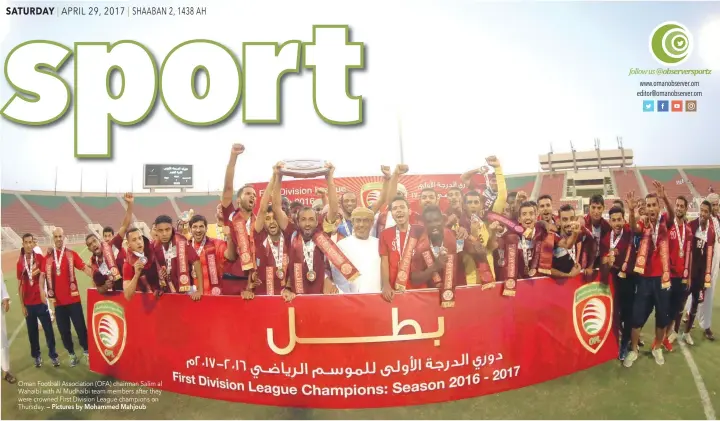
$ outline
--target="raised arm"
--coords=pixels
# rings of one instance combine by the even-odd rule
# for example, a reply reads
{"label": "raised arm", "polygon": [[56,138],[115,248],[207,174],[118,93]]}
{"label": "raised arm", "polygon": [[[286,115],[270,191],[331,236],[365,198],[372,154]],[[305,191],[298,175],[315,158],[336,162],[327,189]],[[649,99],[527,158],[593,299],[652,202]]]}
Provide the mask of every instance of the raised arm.
{"label": "raised arm", "polygon": [[494,168],[497,186],[497,197],[493,205],[492,211],[500,214],[504,211],[507,200],[507,187],[506,183],[500,162],[495,156],[491,156],[486,159],[487,163]]}
{"label": "raised arm", "polygon": [[372,204],[371,210],[375,213],[379,212],[383,205],[385,205],[388,199],[388,198],[392,198],[396,195],[397,191],[397,180],[395,181],[393,189],[393,184],[392,179],[394,175],[390,175],[390,168],[387,166],[381,166],[381,171],[384,177],[383,186],[380,197],[380,198]]}
{"label": "raised arm", "polygon": [[272,207],[275,218],[281,230],[285,230],[289,224],[289,218],[282,208],[281,186],[282,180],[282,174],[281,170],[283,165],[280,161],[273,168],[273,177],[274,179],[272,197]]}
{"label": "raised arm", "polygon": [[332,163],[328,162],[326,165],[329,169],[326,176],[328,191],[329,211],[327,217],[327,221],[330,223],[334,223],[337,216],[339,207],[338,204],[338,199],[336,187],[334,181],[334,174],[335,168]]}
{"label": "raised arm", "polygon": [[235,173],[235,168],[238,156],[243,153],[245,149],[242,144],[234,144],[231,149],[230,159],[226,168],[223,191],[221,201],[223,208],[227,208],[233,201],[234,189],[233,185]]}
{"label": "raised arm", "polygon": [[119,229],[117,233],[120,237],[124,237],[126,232],[128,228],[132,222],[133,215],[134,199],[133,193],[127,192],[123,198],[127,206],[124,218]]}
{"label": "raised arm", "polygon": [[657,196],[662,199],[667,210],[668,217],[666,223],[668,228],[672,227],[674,223],[676,215],[674,207],[669,200],[667,196],[665,188],[658,180],[653,181],[653,185],[655,188]]}
{"label": "raised arm", "polygon": [[628,223],[632,232],[639,234],[642,233],[637,223],[635,215],[635,210],[637,203],[634,195],[634,191],[632,191],[627,193],[626,198],[626,202],[628,209]]}
{"label": "raised arm", "polygon": [[385,203],[389,200],[393,200],[397,195],[397,189],[399,181],[399,177],[407,173],[409,169],[408,165],[402,164],[398,164],[388,182],[388,187],[387,194],[385,197]]}
{"label": "raised arm", "polygon": [[236,261],[238,257],[237,250],[231,235],[228,235],[227,238],[226,242],[227,246],[225,251],[224,254],[225,259],[231,262],[232,262]]}
{"label": "raised arm", "polygon": [[315,192],[318,197],[322,200],[323,207],[328,205],[327,189],[322,187],[316,187]]}
{"label": "raised arm", "polygon": [[470,190],[474,190],[476,186],[475,185],[472,179],[472,177],[482,171],[481,170],[480,168],[476,168],[478,169],[473,169],[466,172],[461,175],[461,179],[462,183],[466,185]]}
{"label": "raised arm", "polygon": [[[255,224],[255,231],[259,233],[263,231],[264,227],[264,223],[267,212],[267,208],[270,202],[271,197],[274,191],[274,186],[276,182],[276,175],[274,171],[273,174],[262,196],[259,207]],[[273,200],[274,205],[275,200]]]}
{"label": "raised arm", "polygon": [[575,246],[582,231],[584,221],[582,221],[582,217],[578,217],[578,220],[574,221],[571,226],[572,228],[570,237],[565,238],[561,238],[558,243],[558,248],[570,249]]}
{"label": "raised arm", "polygon": [[528,196],[526,192],[524,191],[519,191],[516,196],[516,199],[514,203],[513,216],[511,217],[516,218],[518,214],[519,215],[520,208],[523,202],[527,201],[528,200]]}

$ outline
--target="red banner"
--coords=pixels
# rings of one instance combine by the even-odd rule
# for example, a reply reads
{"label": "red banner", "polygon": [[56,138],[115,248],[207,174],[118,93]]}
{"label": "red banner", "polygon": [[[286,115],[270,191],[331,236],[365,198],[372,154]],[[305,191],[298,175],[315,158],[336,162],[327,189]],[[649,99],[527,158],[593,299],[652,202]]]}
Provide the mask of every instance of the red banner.
{"label": "red banner", "polygon": [[[406,188],[412,210],[419,211],[419,200],[422,189],[426,188],[433,188],[440,195],[440,206],[444,209],[448,205],[446,197],[448,190],[453,187],[458,187],[464,190],[467,186],[463,184],[460,178],[460,174],[443,174],[439,175],[404,175],[400,177],[398,189]],[[364,206],[369,206],[379,198],[383,183],[381,176],[373,177],[350,177],[336,178],[335,182],[338,194],[350,191],[358,194],[358,203]],[[326,180],[322,178],[312,179],[300,179],[284,178],[282,184],[282,194],[286,196],[292,201],[298,200],[307,206],[312,206],[313,201],[320,198],[315,194],[315,187],[327,187]],[[259,195],[263,193],[267,185],[266,182],[253,184]],[[484,187],[484,178],[475,175],[474,181]]]}
{"label": "red banner", "polygon": [[94,290],[88,291],[88,309],[91,371],[181,394],[246,403],[293,407],[328,408],[366,408],[426,404],[491,394],[535,384],[582,370],[615,358],[619,347],[612,327],[613,304],[610,287],[598,282],[584,283],[578,278],[562,281],[546,278],[519,281],[515,298],[502,297],[498,287],[484,291],[475,286],[458,288],[455,308],[441,309],[437,291],[415,291],[396,295],[391,304],[376,295],[298,296],[289,306],[279,297],[259,297],[247,302],[238,297],[204,297],[198,303],[183,295],[164,295],[157,301],[151,295],[137,294],[128,303],[119,292],[105,297]]}

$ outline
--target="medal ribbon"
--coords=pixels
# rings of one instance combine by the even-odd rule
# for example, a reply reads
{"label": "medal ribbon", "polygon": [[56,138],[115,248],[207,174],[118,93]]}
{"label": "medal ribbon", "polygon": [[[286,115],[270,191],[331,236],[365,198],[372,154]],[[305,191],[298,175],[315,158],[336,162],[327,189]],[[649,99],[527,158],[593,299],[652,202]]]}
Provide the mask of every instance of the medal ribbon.
{"label": "medal ribbon", "polygon": [[59,257],[58,258],[57,251],[54,247],[53,252],[57,275],[60,275],[60,271],[61,271],[60,265],[64,256],[65,250],[65,246],[66,248],[64,241],[63,242],[63,246]]}
{"label": "medal ribbon", "polygon": [[303,250],[304,260],[308,268],[308,271],[314,271],[314,252],[316,246],[313,240],[307,242],[303,242]]}
{"label": "medal ribbon", "polygon": [[[284,235],[281,233],[279,241],[277,248],[269,236],[266,241],[272,253],[275,263],[275,267],[279,268],[283,268],[283,257],[285,248],[284,247]],[[314,254],[314,246],[312,251]],[[311,259],[312,262],[312,256]]]}
{"label": "medal ribbon", "polygon": [[67,259],[69,275],[68,276],[69,280],[69,284],[71,296],[75,297],[80,295],[77,285],[74,270],[72,257]]}
{"label": "medal ribbon", "polygon": [[29,264],[28,266],[27,253],[23,256],[24,267],[28,277],[31,288],[34,284],[32,269],[34,265],[34,252],[30,252],[30,259]]}
{"label": "medal ribbon", "polygon": [[120,280],[122,277],[119,272],[116,262],[114,253],[111,245],[106,242],[102,241],[100,245],[103,258],[103,262],[107,268],[109,273],[103,275],[111,276],[111,280],[114,281]]}
{"label": "medal ribbon", "polygon": [[684,257],[684,252],[686,233],[686,227],[684,222],[683,221],[682,228],[682,232],[681,232],[676,219],[674,222],[674,225],[678,234],[679,249],[680,257]]}
{"label": "medal ribbon", "polygon": [[54,282],[54,276],[52,268],[53,266],[53,260],[54,260],[53,256],[48,256],[46,263],[46,284],[48,292],[48,299],[53,302],[55,301]]}
{"label": "medal ribbon", "polygon": [[410,237],[409,228],[408,226],[408,231],[406,232],[406,236],[405,241],[401,249],[400,235],[400,231],[398,227],[396,225],[395,236],[396,244],[398,249],[398,253],[401,257],[403,256],[403,252],[407,247]]}

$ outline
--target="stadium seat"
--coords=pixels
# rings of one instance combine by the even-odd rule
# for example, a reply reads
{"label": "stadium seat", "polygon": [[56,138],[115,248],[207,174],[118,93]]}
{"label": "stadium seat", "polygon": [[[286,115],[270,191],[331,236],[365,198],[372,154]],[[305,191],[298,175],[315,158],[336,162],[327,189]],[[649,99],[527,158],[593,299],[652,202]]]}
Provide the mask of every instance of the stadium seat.
{"label": "stadium seat", "polygon": [[112,195],[109,197],[73,197],[73,199],[85,214],[89,217],[92,222],[104,226],[109,226],[116,230],[118,229],[125,215],[125,209],[116,196]]}
{"label": "stadium seat", "polygon": [[642,192],[635,171],[632,169],[619,169],[617,170],[613,170],[612,173],[617,189],[616,195],[621,198],[625,198],[628,192],[633,191],[635,192],[636,196],[641,196]]}
{"label": "stadium seat", "polygon": [[564,196],[563,187],[564,186],[565,174],[558,172],[556,173],[546,173],[542,175],[540,188],[539,190],[538,197],[545,194],[549,194],[556,200]]}
{"label": "stadium seat", "polygon": [[176,220],[178,215],[167,196],[136,196],[134,203],[134,214],[137,220],[145,222],[150,227],[158,215],[167,215]]}
{"label": "stadium seat", "polygon": [[220,196],[216,195],[203,195],[201,196],[190,196],[176,197],[175,199],[176,203],[182,212],[188,211],[193,208],[195,215],[203,215],[208,220],[208,224],[212,224],[216,222],[215,217],[217,205],[220,204]]}
{"label": "stadium seat", "polygon": [[687,176],[688,180],[684,180],[691,183],[700,196],[705,197],[712,191],[720,194],[720,168],[694,168],[690,169],[684,169],[684,171]]}
{"label": "stadium seat", "polygon": [[691,198],[692,194],[689,188],[683,179],[680,173],[677,169],[647,169],[641,170],[641,174],[645,183],[649,193],[653,193],[655,191],[652,184],[654,180],[660,181],[665,188],[668,198],[673,202],[678,196],[682,195],[687,198]]}
{"label": "stadium seat", "polygon": [[88,232],[87,225],[82,217],[68,200],[67,196],[39,195],[24,194],[22,196],[47,224],[63,228],[65,235],[83,234]]}
{"label": "stadium seat", "polygon": [[7,193],[3,193],[0,199],[2,203],[1,214],[2,226],[6,226],[11,227],[20,237],[25,233],[31,233],[38,236],[44,235],[41,225],[17,198],[14,194]]}

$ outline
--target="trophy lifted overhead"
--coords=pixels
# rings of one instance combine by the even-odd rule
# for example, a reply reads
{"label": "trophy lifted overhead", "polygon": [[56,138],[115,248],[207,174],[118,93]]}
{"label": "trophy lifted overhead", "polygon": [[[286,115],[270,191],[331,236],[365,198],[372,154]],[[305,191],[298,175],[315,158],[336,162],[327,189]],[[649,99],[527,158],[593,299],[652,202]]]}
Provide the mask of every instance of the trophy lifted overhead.
{"label": "trophy lifted overhead", "polygon": [[180,214],[178,220],[176,231],[184,236],[189,239],[190,235],[189,224],[190,221],[194,215],[194,210],[190,209],[189,211],[185,211]]}
{"label": "trophy lifted overhead", "polygon": [[281,174],[285,176],[290,176],[296,178],[312,178],[320,176],[324,176],[328,173],[329,169],[326,161],[320,160],[299,159],[297,160],[286,160],[282,161]]}

